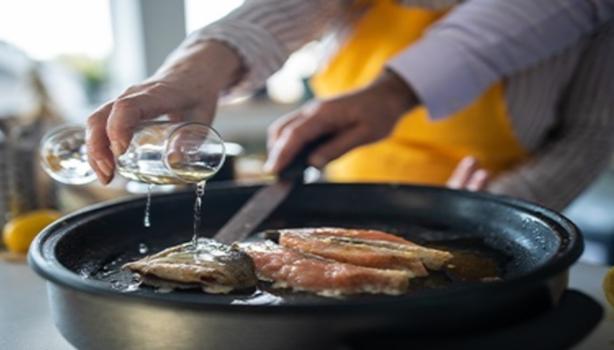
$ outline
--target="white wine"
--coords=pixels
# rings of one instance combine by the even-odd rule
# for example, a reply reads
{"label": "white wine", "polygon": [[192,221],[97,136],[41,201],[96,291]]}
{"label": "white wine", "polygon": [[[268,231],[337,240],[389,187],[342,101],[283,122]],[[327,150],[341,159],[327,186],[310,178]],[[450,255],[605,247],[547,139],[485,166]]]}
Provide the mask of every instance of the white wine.
{"label": "white wine", "polygon": [[212,177],[218,170],[203,163],[181,164],[173,163],[175,164],[170,165],[173,170],[174,174],[180,179],[185,182],[190,183],[199,183]]}
{"label": "white wine", "polygon": [[127,165],[118,163],[117,170],[120,175],[128,179],[144,183],[159,185],[180,184],[187,183],[177,177],[167,169],[161,161],[143,160],[135,161],[135,164]]}
{"label": "white wine", "polygon": [[172,184],[199,183],[212,177],[218,170],[202,162],[193,162],[193,163],[177,161],[166,165],[160,158],[160,152],[152,152],[148,155],[133,156],[129,154],[122,155],[118,160],[118,173],[124,177],[133,180],[146,183],[159,185]]}

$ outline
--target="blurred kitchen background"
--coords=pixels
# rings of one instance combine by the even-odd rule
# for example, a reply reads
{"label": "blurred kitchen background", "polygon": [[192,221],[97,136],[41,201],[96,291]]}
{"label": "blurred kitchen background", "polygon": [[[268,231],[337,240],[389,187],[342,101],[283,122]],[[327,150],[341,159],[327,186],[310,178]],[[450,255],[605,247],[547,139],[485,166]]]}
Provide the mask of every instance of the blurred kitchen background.
{"label": "blurred kitchen background", "polygon": [[[66,186],[54,183],[40,170],[37,149],[41,135],[52,126],[67,122],[84,123],[87,116],[104,101],[118,94],[128,86],[143,79],[155,71],[169,53],[187,34],[220,18],[241,4],[242,0],[211,1],[207,0],[21,0],[3,3],[0,13],[0,215],[0,227],[13,218],[38,208],[51,208],[68,212],[92,203],[129,194],[141,194],[144,186],[118,179],[106,189],[95,184],[84,186]],[[229,175],[245,181],[257,181],[267,178],[260,171],[265,155],[266,127],[276,118],[290,111],[312,96],[306,81],[317,68],[322,44],[314,42],[293,55],[281,71],[269,79],[265,88],[249,97],[224,103],[219,109],[214,125],[226,140],[240,145],[232,148],[235,157]],[[583,260],[614,263],[614,160],[613,165],[577,200],[564,212],[581,227],[587,239],[587,248]],[[160,191],[173,190],[159,187]]]}

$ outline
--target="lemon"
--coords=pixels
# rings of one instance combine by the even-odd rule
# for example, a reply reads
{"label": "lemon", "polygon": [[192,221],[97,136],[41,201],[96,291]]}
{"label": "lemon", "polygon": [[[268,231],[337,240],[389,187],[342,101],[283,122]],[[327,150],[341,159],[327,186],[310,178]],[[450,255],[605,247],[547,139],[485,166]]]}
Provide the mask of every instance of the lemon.
{"label": "lemon", "polygon": [[36,210],[16,217],[11,220],[4,226],[3,233],[4,242],[9,251],[17,253],[26,253],[30,244],[36,235],[44,228],[62,216],[59,212],[51,210]]}
{"label": "lemon", "polygon": [[614,267],[612,267],[606,274],[606,275],[603,281],[603,287],[606,298],[610,304],[614,307]]}

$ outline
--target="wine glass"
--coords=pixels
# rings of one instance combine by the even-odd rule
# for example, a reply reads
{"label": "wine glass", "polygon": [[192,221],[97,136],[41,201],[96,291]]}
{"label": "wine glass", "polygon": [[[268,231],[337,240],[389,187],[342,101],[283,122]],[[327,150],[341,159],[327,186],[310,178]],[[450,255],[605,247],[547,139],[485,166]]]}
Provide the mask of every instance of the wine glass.
{"label": "wine glass", "polygon": [[[219,171],[225,161],[225,147],[221,136],[212,128],[205,124],[194,122],[175,123],[164,121],[151,121],[140,124],[134,131],[132,139],[125,153],[116,158],[116,168],[118,173],[127,179],[150,184],[168,184],[197,183],[208,180]],[[96,175],[89,165],[88,160],[84,127],[75,125],[68,125],[56,128],[47,133],[41,142],[40,156],[43,169],[54,179],[62,183],[78,185],[90,183],[96,179]]]}

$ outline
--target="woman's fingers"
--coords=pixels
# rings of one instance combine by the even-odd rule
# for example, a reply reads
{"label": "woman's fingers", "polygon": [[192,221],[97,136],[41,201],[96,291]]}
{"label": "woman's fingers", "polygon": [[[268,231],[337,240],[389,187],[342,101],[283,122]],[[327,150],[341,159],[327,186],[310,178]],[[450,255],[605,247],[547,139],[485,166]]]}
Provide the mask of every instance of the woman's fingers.
{"label": "woman's fingers", "polygon": [[486,188],[491,177],[488,171],[480,168],[479,163],[476,158],[469,156],[462,159],[447,182],[447,187],[455,189],[465,189],[471,191],[480,191]]}
{"label": "woman's fingers", "polygon": [[303,148],[307,143],[328,132],[324,127],[325,124],[318,122],[319,118],[311,117],[294,120],[291,124],[287,126],[275,142],[270,151],[265,167],[265,171],[276,173],[285,168]]}
{"label": "woman's fingers", "polygon": [[467,184],[466,189],[470,191],[481,191],[485,189],[487,185],[490,178],[489,172],[483,169],[480,169],[474,172]]}
{"label": "woman's fingers", "polygon": [[106,105],[91,116],[88,122],[88,153],[92,167],[103,182],[108,182],[112,176],[114,164],[113,156],[118,156],[124,153],[130,144],[134,128],[145,120],[168,114],[173,121],[190,120],[208,123],[212,120],[220,90],[228,88],[239,79],[242,71],[240,59],[233,49],[224,44],[213,41],[193,42],[187,40],[152,77],[141,83],[130,87],[114,101]]}
{"label": "woman's fingers", "polygon": [[322,167],[329,161],[358,146],[381,139],[389,135],[400,116],[409,109],[417,104],[417,99],[407,91],[407,86],[397,77],[385,71],[382,77],[366,87],[322,101],[316,101],[308,104],[299,111],[288,116],[272,125],[269,131],[269,158],[266,165],[266,171],[278,172],[286,166],[308,143],[321,137],[327,136],[326,144],[321,146],[310,156],[310,163],[315,166]]}
{"label": "woman's fingers", "polygon": [[176,123],[181,122],[185,120],[189,120],[186,113],[183,111],[175,111],[177,112],[173,112],[167,113],[167,114],[169,121]]}
{"label": "woman's fingers", "polygon": [[269,151],[273,149],[273,147],[279,138],[285,128],[289,125],[294,121],[301,118],[302,116],[301,110],[298,110],[283,116],[274,121],[269,127],[267,133],[267,148]]}
{"label": "woman's fingers", "polygon": [[450,177],[447,183],[447,187],[454,189],[465,189],[473,174],[478,168],[478,162],[476,158],[469,156],[464,158],[460,161]]}
{"label": "woman's fingers", "polygon": [[173,101],[173,96],[168,93],[158,93],[146,90],[144,91],[135,93],[119,98],[114,102],[107,121],[106,130],[113,154],[117,157],[125,152],[132,138],[134,128],[144,120],[151,119],[170,112],[175,112],[179,109]]}
{"label": "woman's fingers", "polygon": [[[288,117],[289,121],[285,123],[278,138],[273,142],[265,168],[266,171],[277,173],[286,167],[303,148],[310,142],[325,135],[334,135],[338,132],[345,131],[348,127],[345,122],[339,122],[341,118],[337,118],[337,122],[333,123],[332,121],[335,115],[335,109],[316,103],[307,105],[295,113],[293,117]],[[318,166],[323,166],[323,164],[311,164]]]}
{"label": "woman's fingers", "polygon": [[318,168],[322,168],[331,161],[341,156],[352,149],[360,145],[364,144],[368,133],[363,129],[359,127],[354,127],[337,135],[314,151],[309,158],[309,163]]}
{"label": "woman's fingers", "polygon": [[106,184],[112,179],[114,170],[114,164],[113,155],[110,149],[110,143],[106,133],[106,127],[108,116],[112,108],[112,103],[108,103],[100,108],[89,117],[86,132],[86,143],[88,154],[88,161],[90,165],[95,172],[100,182]]}

